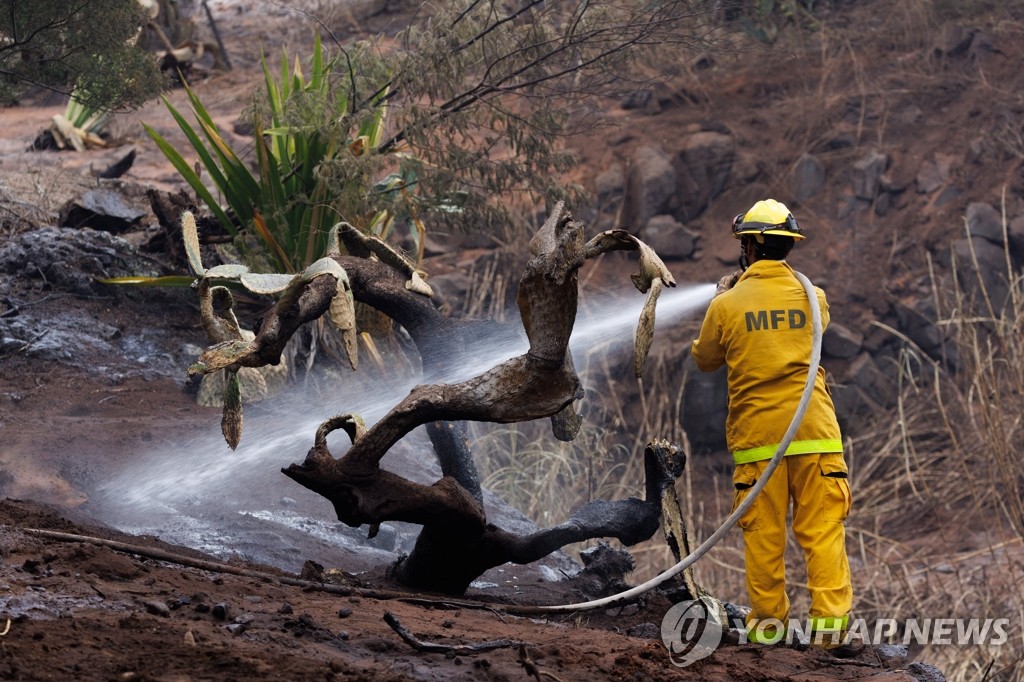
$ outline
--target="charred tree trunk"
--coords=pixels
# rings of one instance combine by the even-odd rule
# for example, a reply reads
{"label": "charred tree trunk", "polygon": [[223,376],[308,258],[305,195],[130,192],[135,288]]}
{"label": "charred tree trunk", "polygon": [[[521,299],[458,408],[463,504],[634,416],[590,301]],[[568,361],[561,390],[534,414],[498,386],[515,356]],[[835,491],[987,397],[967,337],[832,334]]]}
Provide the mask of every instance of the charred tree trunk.
{"label": "charred tree trunk", "polygon": [[[331,501],[340,520],[353,526],[398,519],[424,525],[413,552],[397,567],[398,580],[422,588],[458,594],[486,569],[508,562],[527,563],[540,559],[568,543],[599,537],[615,537],[629,546],[651,537],[660,525],[662,494],[681,470],[676,448],[665,442],[651,443],[646,452],[647,491],[646,500],[596,501],[581,507],[563,524],[522,537],[486,523],[479,480],[466,440],[464,420],[510,423],[550,417],[556,437],[574,439],[580,424],[571,404],[583,394],[567,348],[576,315],[578,295],[578,270],[589,254],[582,229],[560,204],[530,243],[532,255],[519,284],[518,303],[530,350],[462,383],[419,385],[372,428],[364,429],[356,416],[344,415],[325,422],[304,462],[282,469],[287,476]],[[377,261],[341,255],[336,259],[348,274],[354,298],[385,313],[407,329],[421,353],[425,375],[437,377],[462,361],[469,349],[467,325],[442,317],[427,297],[408,291],[401,273]],[[254,342],[256,350],[238,362],[245,365],[277,364],[286,342],[301,325],[324,314],[337,290],[331,277],[320,277],[287,292],[265,317]],[[433,485],[417,484],[378,467],[382,457],[404,434],[425,423],[445,476]],[[328,431],[344,427],[352,440],[352,447],[338,459],[325,446]]]}

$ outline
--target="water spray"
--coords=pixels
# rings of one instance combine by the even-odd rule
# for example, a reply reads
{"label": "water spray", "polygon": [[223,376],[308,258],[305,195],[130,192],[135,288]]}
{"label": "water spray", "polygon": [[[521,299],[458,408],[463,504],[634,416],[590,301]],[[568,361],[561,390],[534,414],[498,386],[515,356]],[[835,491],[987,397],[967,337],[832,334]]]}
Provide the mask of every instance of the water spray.
{"label": "water spray", "polygon": [[[188,514],[195,501],[220,500],[231,504],[230,498],[245,492],[237,487],[238,476],[260,476],[266,463],[272,459],[303,456],[308,446],[308,439],[322,421],[322,415],[292,414],[280,407],[294,401],[295,394],[287,394],[261,403],[260,409],[285,413],[289,427],[282,430],[276,423],[252,421],[247,427],[248,439],[232,453],[228,453],[221,434],[215,429],[206,430],[189,440],[176,442],[174,448],[151,453],[134,466],[126,468],[92,495],[98,511],[109,523],[127,530],[145,532],[145,521],[140,526],[140,512],[150,508],[158,516],[148,522],[163,525],[158,517],[169,512],[178,517]],[[570,341],[570,349],[578,358],[609,340],[627,344],[643,303],[635,298],[614,297],[609,299],[589,299],[590,305],[582,306]],[[405,377],[382,386],[379,382],[366,390],[344,393],[337,404],[324,406],[324,411],[333,414],[357,410],[369,426],[379,420],[421,380],[415,377]],[[431,377],[431,382],[454,383],[479,374],[510,358],[526,352],[528,345],[526,339],[517,335],[514,339],[502,338],[477,344],[486,351],[471,356],[445,376]],[[657,305],[657,327],[669,325],[707,304],[714,292],[714,284],[697,284],[664,291]],[[234,481],[231,490],[221,490],[225,481]],[[267,475],[278,476],[277,469],[272,467],[265,470]]]}

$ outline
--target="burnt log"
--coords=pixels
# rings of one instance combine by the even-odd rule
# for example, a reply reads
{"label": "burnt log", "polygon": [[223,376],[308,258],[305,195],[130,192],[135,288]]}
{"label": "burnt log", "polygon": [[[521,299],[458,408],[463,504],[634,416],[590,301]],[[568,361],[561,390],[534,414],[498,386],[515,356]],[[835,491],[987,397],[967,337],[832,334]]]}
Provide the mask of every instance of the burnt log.
{"label": "burnt log", "polygon": [[518,535],[489,524],[476,536],[456,532],[442,525],[425,525],[411,554],[397,565],[395,575],[400,582],[414,587],[452,594],[462,594],[471,582],[488,569],[507,563],[526,564],[540,559],[568,544],[598,538],[614,537],[629,547],[652,537],[660,525],[663,491],[673,487],[674,480],[682,472],[683,461],[678,449],[664,441],[654,441],[645,448],[646,499],[631,498],[613,501],[598,500],[580,506],[564,523],[526,535]]}
{"label": "burnt log", "polygon": [[[516,535],[486,522],[479,479],[465,439],[464,420],[510,423],[550,417],[556,437],[572,440],[581,425],[572,403],[584,395],[568,349],[578,304],[578,270],[589,255],[582,228],[560,203],[530,244],[532,256],[520,281],[517,301],[530,350],[463,382],[419,385],[375,425],[366,430],[354,415],[342,415],[324,423],[304,461],[281,469],[284,474],[332,502],[339,520],[353,526],[399,519],[424,525],[413,550],[397,567],[394,575],[404,584],[459,595],[486,569],[508,562],[527,563],[540,559],[566,544],[599,537],[614,537],[629,546],[653,536],[659,526],[663,493],[681,469],[675,447],[663,442],[651,443],[646,452],[647,493],[644,500],[594,501],[579,508],[563,524],[527,535]],[[425,376],[439,376],[462,363],[470,351],[473,325],[443,317],[427,297],[408,291],[404,274],[382,262],[351,256],[334,256],[348,276],[354,298],[388,315],[408,331],[421,355]],[[290,288],[266,314],[251,346],[236,362],[243,367],[277,363],[288,339],[300,326],[325,314],[338,290],[332,277],[317,277]],[[419,425],[426,425],[444,476],[432,485],[417,484],[380,468],[380,460],[397,441]],[[353,443],[339,459],[327,451],[326,433],[344,427]]]}

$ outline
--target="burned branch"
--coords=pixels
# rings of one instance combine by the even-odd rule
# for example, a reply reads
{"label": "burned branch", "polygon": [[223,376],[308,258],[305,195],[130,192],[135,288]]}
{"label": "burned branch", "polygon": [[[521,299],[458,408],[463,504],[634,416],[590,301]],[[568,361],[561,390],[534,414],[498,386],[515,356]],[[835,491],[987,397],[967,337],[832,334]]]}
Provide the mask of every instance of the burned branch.
{"label": "burned branch", "polygon": [[[517,300],[529,350],[463,382],[419,385],[375,425],[365,429],[357,415],[339,415],[323,423],[304,461],[281,470],[290,478],[331,501],[340,520],[352,526],[398,520],[424,525],[411,554],[397,565],[395,576],[405,584],[457,595],[485,570],[507,562],[532,563],[569,543],[610,536],[629,546],[650,538],[659,527],[664,497],[683,467],[677,449],[665,441],[653,441],[645,451],[646,499],[594,501],[579,508],[562,524],[527,535],[516,535],[486,522],[478,477],[465,436],[464,420],[510,423],[550,417],[556,437],[572,440],[581,426],[572,404],[584,394],[567,348],[577,313],[579,269],[589,255],[620,248],[641,251],[641,271],[633,281],[643,291],[675,283],[656,255],[635,238],[606,233],[586,244],[581,226],[560,203],[529,245],[533,255],[521,278]],[[332,257],[342,267],[355,299],[384,312],[407,329],[419,349],[426,376],[438,376],[464,358],[469,345],[466,324],[444,318],[410,278],[410,270],[398,261],[388,264],[350,254]],[[288,339],[302,325],[326,313],[339,290],[335,278],[317,275],[293,278],[276,305],[266,314],[254,340],[204,353],[200,371],[277,363]],[[418,484],[380,468],[380,460],[407,432],[426,424],[444,476],[432,485]],[[343,428],[353,445],[338,459],[327,449],[327,434]],[[339,235],[354,252],[381,247],[361,242],[343,229]],[[377,255],[393,260],[394,253]]]}
{"label": "burned branch", "polygon": [[460,656],[477,654],[504,648],[520,647],[527,644],[518,640],[503,639],[467,645],[453,645],[428,642],[419,639],[403,627],[396,617],[391,612],[385,612],[384,620],[409,646],[418,651],[430,653],[442,653]]}

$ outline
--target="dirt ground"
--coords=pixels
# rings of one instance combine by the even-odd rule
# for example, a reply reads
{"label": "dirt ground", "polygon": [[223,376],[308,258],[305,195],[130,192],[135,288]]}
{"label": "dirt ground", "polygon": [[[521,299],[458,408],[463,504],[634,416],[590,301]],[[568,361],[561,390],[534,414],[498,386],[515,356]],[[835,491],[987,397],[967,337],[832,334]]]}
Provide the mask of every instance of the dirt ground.
{"label": "dirt ground", "polygon": [[[491,572],[459,602],[430,595],[404,595],[386,576],[387,562],[403,548],[399,539],[380,549],[337,544],[339,528],[326,535],[278,524],[283,517],[308,526],[310,518],[332,519],[330,509],[277,473],[279,467],[301,458],[308,444],[281,444],[269,464],[261,458],[233,465],[193,501],[175,491],[174,504],[163,502],[164,489],[153,488],[151,501],[127,494],[142,474],[139,462],[159,458],[168,470],[195,468],[197,455],[228,462],[232,454],[208,444],[218,440],[219,409],[198,407],[184,385],[187,349],[205,344],[193,302],[168,293],[158,300],[120,293],[71,294],[34,275],[3,279],[0,315],[53,322],[55,329],[88,329],[94,341],[52,352],[29,352],[23,343],[0,345],[0,485],[6,498],[0,505],[0,678],[24,680],[482,679],[925,680],[930,671],[872,650],[849,662],[797,648],[727,645],[687,668],[675,667],[659,637],[660,622],[670,602],[658,593],[634,606],[558,617],[516,616],[502,613],[500,604],[563,603],[587,598],[578,580],[551,578],[568,563]],[[41,96],[29,105],[0,110],[0,183],[5,225],[49,225],[65,200],[97,182],[89,176],[134,147],[139,153],[125,193],[177,188],[177,176],[140,130],[144,120],[173,141],[181,139],[161,103],[115,120],[118,147],[81,154],[29,153],[26,145],[64,106]],[[223,128],[230,130],[260,72],[252,35],[263,35],[269,48],[304,40],[301,15],[273,2],[211,1],[236,68],[196,82],[196,89]],[[873,276],[853,272],[845,256],[824,246],[808,253],[809,275],[823,274],[844,291],[850,317],[871,315],[866,289]],[[198,568],[87,542],[40,536],[30,528],[89,536],[226,565],[228,569]],[[384,620],[388,612],[421,641],[458,646],[512,639],[489,652],[435,653],[414,650]],[[330,591],[281,583],[299,576],[308,560],[346,572]],[[351,34],[398,27],[408,15],[383,11],[348,23]],[[913,205],[917,197],[890,220],[945,220],[953,207]],[[598,172],[634,137],[615,132],[603,151],[581,150]],[[758,95],[749,71],[724,81],[724,100]],[[679,125],[667,114],[647,114],[645,135],[654,139]],[[689,281],[707,281],[724,266],[709,257],[686,273]],[[771,126],[751,115],[741,132],[751,144],[762,142]],[[913,237],[886,247],[913,262]],[[950,95],[949,106],[967,120],[972,106]],[[677,91],[664,101],[670,103],[711,96]],[[258,501],[237,502],[226,480]],[[920,232],[921,242],[939,239],[939,227]],[[904,153],[927,155],[924,142]],[[31,342],[37,348],[47,340],[42,331]],[[185,97],[177,90],[168,97],[179,105]],[[188,503],[203,511],[186,514]],[[960,87],[966,77],[949,76]],[[262,576],[236,575],[242,569]]]}

